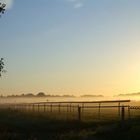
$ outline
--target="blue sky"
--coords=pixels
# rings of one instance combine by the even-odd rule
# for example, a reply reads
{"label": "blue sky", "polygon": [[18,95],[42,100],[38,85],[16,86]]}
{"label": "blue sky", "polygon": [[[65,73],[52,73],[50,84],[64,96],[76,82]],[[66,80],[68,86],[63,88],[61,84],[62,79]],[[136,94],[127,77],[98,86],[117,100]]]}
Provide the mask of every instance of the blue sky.
{"label": "blue sky", "polygon": [[8,6],[7,10],[0,20],[0,56],[5,58],[7,72],[0,81],[0,93],[9,94],[18,94],[31,92],[34,93],[41,91],[52,94],[100,94],[109,95],[140,91],[139,83],[140,81],[140,68],[139,64],[140,56],[140,43],[139,39],[140,35],[140,8],[139,10],[140,0],[60,0],[12,0],[7,0],[8,3],[13,1],[13,4]]}

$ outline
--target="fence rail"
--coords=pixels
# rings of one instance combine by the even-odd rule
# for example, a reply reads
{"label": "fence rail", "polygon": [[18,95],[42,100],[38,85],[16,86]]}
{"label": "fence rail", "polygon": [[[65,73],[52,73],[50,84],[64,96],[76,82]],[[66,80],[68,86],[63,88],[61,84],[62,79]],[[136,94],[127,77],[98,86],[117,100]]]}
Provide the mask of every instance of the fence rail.
{"label": "fence rail", "polygon": [[[126,103],[125,104],[130,102],[130,100],[112,100],[110,101],[87,101],[81,102],[83,101],[58,102],[45,102],[27,103],[16,103],[0,104],[0,108],[13,110],[24,111],[28,111],[45,113],[47,114],[58,113],[58,115],[54,114],[57,116],[60,115],[60,114],[64,116],[66,111],[66,116],[75,115],[76,119],[77,119],[80,121],[84,119],[84,116],[87,116],[91,114],[91,117],[95,116],[96,113],[98,119],[101,119],[103,112],[103,110],[108,109],[113,109],[108,113],[112,115],[113,113],[111,112],[115,112],[118,114],[117,117],[118,118],[123,121],[125,120],[126,116],[126,111],[128,115],[127,115],[130,119],[130,110],[132,109],[139,108],[140,110],[140,107],[134,107],[127,105],[122,105],[122,103]],[[107,112],[106,110],[105,114]],[[114,105],[111,104],[116,104]]]}
{"label": "fence rail", "polygon": [[130,106],[130,109],[135,110],[133,109],[140,110],[140,106]]}

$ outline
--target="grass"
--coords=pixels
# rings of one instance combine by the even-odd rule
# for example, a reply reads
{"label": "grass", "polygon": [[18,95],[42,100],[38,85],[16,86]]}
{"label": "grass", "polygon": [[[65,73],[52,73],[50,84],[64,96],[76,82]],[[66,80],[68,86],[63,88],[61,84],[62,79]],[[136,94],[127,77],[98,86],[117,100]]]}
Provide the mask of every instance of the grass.
{"label": "grass", "polygon": [[50,116],[46,114],[41,113],[25,112],[14,111],[6,109],[2,109],[4,110],[0,110],[0,140],[113,140],[123,139],[126,140],[139,140],[140,138],[140,133],[139,135],[140,127],[140,120],[139,118],[132,121],[126,121],[126,122],[123,128],[119,121],[88,121],[80,122],[76,120],[63,120],[57,119],[57,116],[55,119]]}

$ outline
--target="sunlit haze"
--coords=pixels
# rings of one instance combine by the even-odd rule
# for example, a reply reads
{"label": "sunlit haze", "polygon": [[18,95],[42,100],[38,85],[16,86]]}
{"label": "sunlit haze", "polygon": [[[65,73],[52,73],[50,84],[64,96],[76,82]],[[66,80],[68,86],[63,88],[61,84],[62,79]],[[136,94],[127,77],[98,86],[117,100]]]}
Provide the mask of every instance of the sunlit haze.
{"label": "sunlit haze", "polygon": [[4,57],[6,73],[2,77],[0,80],[0,94],[8,95],[9,94],[37,93],[41,91],[47,94],[56,94],[60,95],[67,94],[72,94],[76,96],[86,94],[110,96],[129,93],[140,92],[140,10],[140,0],[40,0],[15,0],[13,1],[7,0],[9,7],[4,15],[0,19],[0,57]]}

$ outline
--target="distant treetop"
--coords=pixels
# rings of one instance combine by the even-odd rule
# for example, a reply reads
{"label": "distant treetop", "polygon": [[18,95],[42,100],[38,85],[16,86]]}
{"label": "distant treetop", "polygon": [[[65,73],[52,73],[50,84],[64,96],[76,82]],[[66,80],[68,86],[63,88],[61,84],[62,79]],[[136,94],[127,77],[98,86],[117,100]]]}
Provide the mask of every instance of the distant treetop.
{"label": "distant treetop", "polygon": [[45,93],[41,92],[40,92],[36,95],[39,97],[46,96]]}

